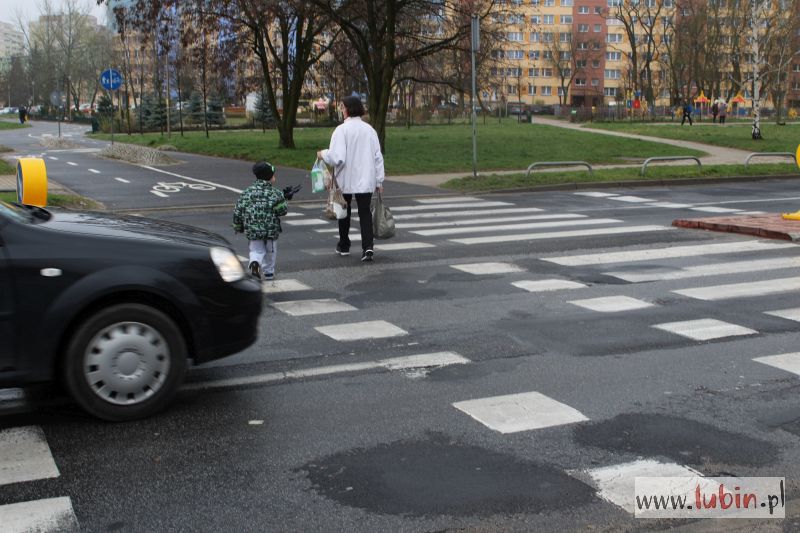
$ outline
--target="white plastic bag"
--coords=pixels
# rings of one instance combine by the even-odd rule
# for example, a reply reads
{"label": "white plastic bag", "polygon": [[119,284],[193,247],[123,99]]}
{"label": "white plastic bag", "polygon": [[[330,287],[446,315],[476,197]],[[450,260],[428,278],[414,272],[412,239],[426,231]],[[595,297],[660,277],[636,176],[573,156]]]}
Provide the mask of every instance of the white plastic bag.
{"label": "white plastic bag", "polygon": [[316,193],[325,191],[327,187],[325,181],[326,174],[330,175],[330,173],[322,160],[318,158],[314,164],[311,171],[311,189],[313,193]]}

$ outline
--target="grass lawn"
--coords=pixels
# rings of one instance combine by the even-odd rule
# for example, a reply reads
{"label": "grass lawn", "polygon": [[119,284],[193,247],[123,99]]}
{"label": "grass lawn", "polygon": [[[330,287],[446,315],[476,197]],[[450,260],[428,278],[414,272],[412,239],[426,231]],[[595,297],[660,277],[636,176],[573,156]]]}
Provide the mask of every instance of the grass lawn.
{"label": "grass lawn", "polygon": [[610,123],[594,123],[585,125],[584,128],[594,128],[673,139],[691,141],[726,147],[735,148],[752,152],[786,152],[795,153],[800,143],[800,124],[789,124],[785,126],[779,126],[774,123],[762,122],[761,132],[764,138],[758,142],[751,139],[751,123],[727,124],[723,126],[706,121],[698,123],[691,127],[687,125],[681,127],[679,122],[673,123],[626,123],[621,121]]}
{"label": "grass lawn", "polygon": [[[60,207],[85,210],[96,210],[101,208],[101,205],[90,199],[80,196],[72,195],[48,194],[48,206],[55,207]],[[0,200],[8,202],[17,202],[16,192],[0,192]]]}
{"label": "grass lawn", "polygon": [[18,129],[28,127],[19,123],[18,121],[13,121],[4,119],[0,119],[0,130]]}
{"label": "grass lawn", "polygon": [[[675,155],[704,155],[700,152],[649,142],[610,137],[536,124],[518,123],[513,118],[501,123],[491,121],[477,128],[478,162],[480,171],[495,170],[521,170],[536,161],[584,160],[593,164],[636,162],[652,156]],[[295,132],[296,150],[281,150],[277,148],[278,136],[276,131],[258,132],[224,131],[211,132],[210,140],[201,133],[193,133],[182,136],[174,134],[169,138],[156,134],[124,136],[116,135],[116,140],[156,147],[167,143],[182,151],[256,161],[264,159],[281,166],[311,169],[317,149],[328,147],[332,128],[297,128]],[[415,126],[410,129],[395,127],[387,129],[386,171],[388,175],[417,174],[470,171],[472,158],[471,127],[467,125]]]}
{"label": "grass lawn", "polygon": [[640,168],[605,169],[596,170],[591,177],[587,171],[557,172],[532,172],[527,180],[525,174],[491,175],[480,176],[476,179],[471,176],[447,181],[441,187],[455,191],[468,192],[509,189],[561,184],[637,180],[685,179],[730,176],[759,176],[777,174],[798,174],[798,167],[793,164],[753,164],[747,171],[743,165],[727,165],[703,166],[702,170],[695,166],[648,166],[646,178],[640,177]]}
{"label": "grass lawn", "polygon": [[[11,175],[16,173],[16,167],[12,165],[5,160],[0,158],[0,175]],[[2,147],[0,147],[0,152],[3,152]]]}

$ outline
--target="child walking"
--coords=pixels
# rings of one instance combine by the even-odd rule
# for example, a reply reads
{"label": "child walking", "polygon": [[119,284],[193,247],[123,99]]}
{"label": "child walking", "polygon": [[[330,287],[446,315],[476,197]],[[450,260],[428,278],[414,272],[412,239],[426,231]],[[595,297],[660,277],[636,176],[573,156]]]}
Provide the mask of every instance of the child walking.
{"label": "child walking", "polygon": [[274,186],[276,181],[275,167],[269,163],[261,161],[253,165],[253,172],[256,178],[255,182],[243,191],[235,206],[233,216],[233,228],[236,233],[244,233],[249,242],[249,268],[252,275],[267,280],[273,280],[274,276],[277,256],[277,240],[282,230],[279,216],[285,215],[288,210],[287,199],[283,192]]}

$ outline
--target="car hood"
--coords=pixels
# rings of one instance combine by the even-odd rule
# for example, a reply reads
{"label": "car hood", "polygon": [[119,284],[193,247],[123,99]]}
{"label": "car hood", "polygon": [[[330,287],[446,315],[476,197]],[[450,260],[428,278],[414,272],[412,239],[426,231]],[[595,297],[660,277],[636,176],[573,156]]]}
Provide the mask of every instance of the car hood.
{"label": "car hood", "polygon": [[40,223],[41,227],[54,231],[59,231],[77,234],[105,237],[167,242],[207,246],[230,246],[229,242],[219,235],[202,229],[191,226],[141,217],[118,215],[96,212],[81,212],[50,210],[52,216],[49,220]]}

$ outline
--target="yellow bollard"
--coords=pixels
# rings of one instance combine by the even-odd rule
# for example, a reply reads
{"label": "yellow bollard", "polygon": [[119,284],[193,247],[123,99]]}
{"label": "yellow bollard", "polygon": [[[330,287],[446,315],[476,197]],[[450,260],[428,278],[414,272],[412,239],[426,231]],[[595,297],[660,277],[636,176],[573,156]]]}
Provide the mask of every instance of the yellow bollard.
{"label": "yellow bollard", "polygon": [[[796,220],[800,221],[800,211],[793,213],[786,213],[782,215],[782,218],[786,220]],[[800,167],[800,145],[798,145],[796,156],[796,162]]]}
{"label": "yellow bollard", "polygon": [[43,207],[47,206],[47,175],[46,166],[44,160],[40,158],[22,158],[18,160],[17,171],[17,201],[21,204]]}

